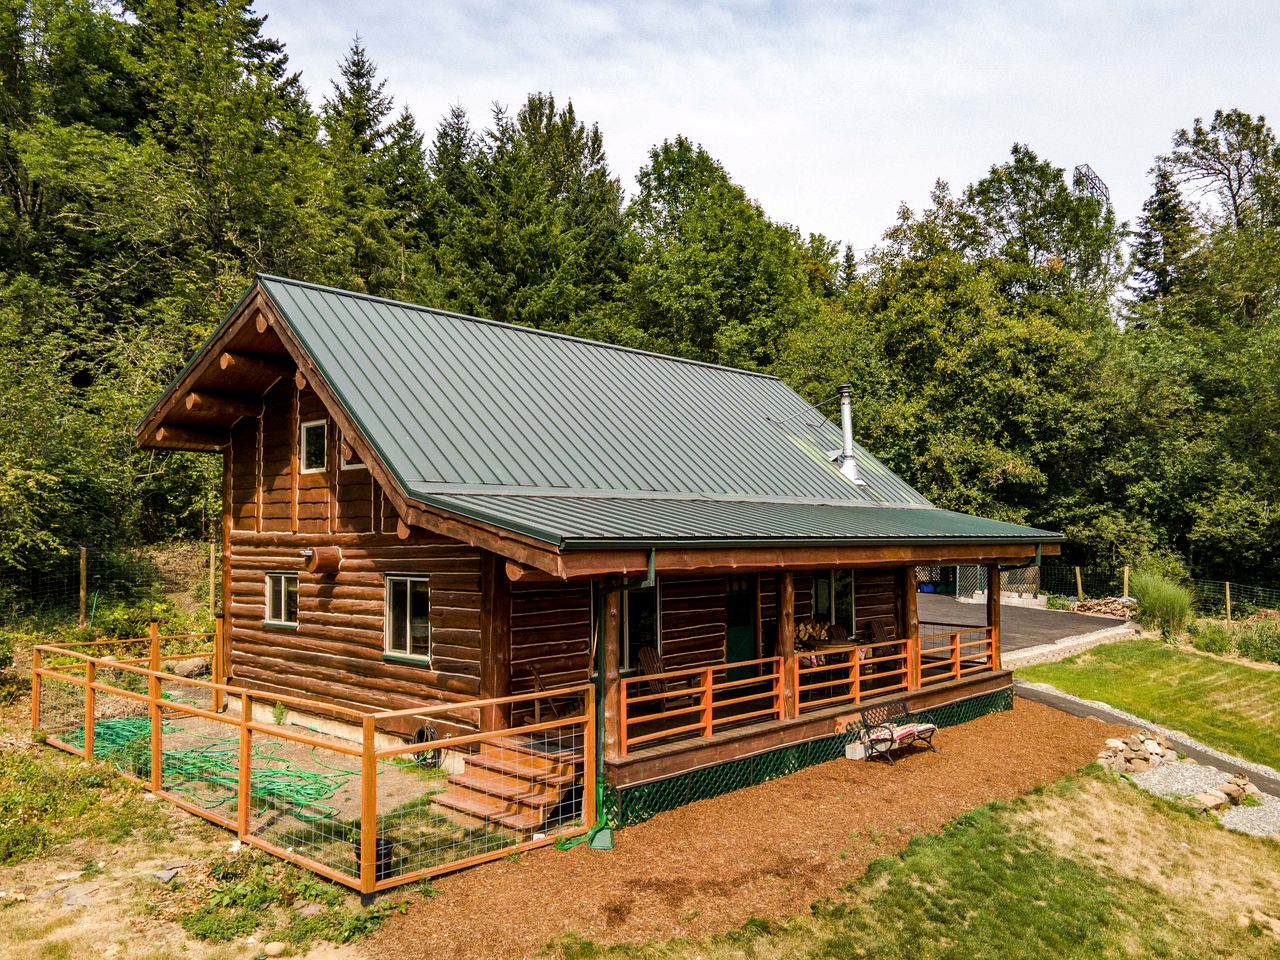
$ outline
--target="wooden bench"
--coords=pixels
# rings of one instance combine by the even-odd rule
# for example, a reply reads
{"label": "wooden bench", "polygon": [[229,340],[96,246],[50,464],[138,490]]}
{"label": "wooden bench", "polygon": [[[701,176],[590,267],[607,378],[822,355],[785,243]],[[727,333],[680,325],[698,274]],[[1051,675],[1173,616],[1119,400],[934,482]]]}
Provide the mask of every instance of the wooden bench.
{"label": "wooden bench", "polygon": [[937,752],[932,739],[938,728],[926,713],[913,716],[908,712],[905,701],[898,700],[869,706],[860,715],[861,734],[868,760],[880,755],[894,765],[893,750],[916,743],[924,743],[932,752]]}

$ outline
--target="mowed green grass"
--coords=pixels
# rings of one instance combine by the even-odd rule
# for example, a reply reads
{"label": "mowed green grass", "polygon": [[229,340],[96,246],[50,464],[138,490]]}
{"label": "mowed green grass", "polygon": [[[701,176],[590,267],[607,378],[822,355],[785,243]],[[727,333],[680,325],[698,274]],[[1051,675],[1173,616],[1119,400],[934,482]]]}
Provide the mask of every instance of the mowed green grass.
{"label": "mowed green grass", "polygon": [[1207,744],[1255,762],[1280,768],[1280,671],[1229,662],[1153,640],[1137,639],[1103,645],[1059,662],[1018,669],[1017,675],[1027,680],[1048,683],[1075,696],[1101,701],[1149,720],[1181,731]]}

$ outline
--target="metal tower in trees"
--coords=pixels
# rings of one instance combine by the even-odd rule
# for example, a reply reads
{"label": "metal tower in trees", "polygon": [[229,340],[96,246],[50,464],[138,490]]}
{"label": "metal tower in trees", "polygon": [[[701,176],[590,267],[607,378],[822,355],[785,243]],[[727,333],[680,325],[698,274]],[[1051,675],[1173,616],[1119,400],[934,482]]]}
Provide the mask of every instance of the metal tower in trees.
{"label": "metal tower in trees", "polygon": [[1073,188],[1078,192],[1086,193],[1098,200],[1104,208],[1110,206],[1110,197],[1109,190],[1105,183],[1093,169],[1087,164],[1080,164],[1074,168],[1073,179]]}

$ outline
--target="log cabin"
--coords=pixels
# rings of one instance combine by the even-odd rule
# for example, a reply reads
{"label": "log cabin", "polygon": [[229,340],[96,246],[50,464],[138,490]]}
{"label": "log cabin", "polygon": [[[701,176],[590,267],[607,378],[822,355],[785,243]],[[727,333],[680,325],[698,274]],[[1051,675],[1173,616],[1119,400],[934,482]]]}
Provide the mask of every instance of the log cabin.
{"label": "log cabin", "polygon": [[[999,590],[990,590],[983,629],[918,622],[916,566],[983,565],[991,577],[1059,550],[1058,534],[936,508],[852,438],[849,390],[842,388],[836,424],[775,377],[490,321],[276,277],[260,276],[140,422],[136,438],[143,447],[207,452],[222,456],[223,680],[248,689],[373,710],[456,703],[443,732],[510,728],[524,719],[505,706],[469,710],[468,702],[589,682],[597,691],[599,771],[615,792],[831,739],[868,704],[903,699],[912,711],[969,704],[976,713],[1009,694],[1010,674],[1000,666]],[[405,727],[400,736],[442,735]]]}

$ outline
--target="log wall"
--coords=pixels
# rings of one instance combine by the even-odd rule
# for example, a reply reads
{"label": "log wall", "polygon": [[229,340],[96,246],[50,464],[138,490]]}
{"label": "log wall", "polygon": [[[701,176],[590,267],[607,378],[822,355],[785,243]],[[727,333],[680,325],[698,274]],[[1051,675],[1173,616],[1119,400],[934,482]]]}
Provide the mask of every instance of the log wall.
{"label": "log wall", "polygon": [[664,667],[670,670],[723,662],[725,658],[727,623],[726,597],[728,584],[726,577],[696,578],[664,578],[659,580],[659,605],[661,621],[661,654]]}
{"label": "log wall", "polygon": [[[365,469],[342,469],[338,431],[329,420],[326,471],[300,472],[299,429],[302,422],[329,419],[316,394],[290,380],[281,380],[265,395],[261,414],[236,423],[226,463],[230,518],[226,629],[230,638],[229,672],[235,682],[261,691],[292,694],[360,708],[397,709],[435,700],[456,700],[480,694],[482,551],[417,529],[404,539],[398,538],[396,510]],[[384,657],[385,576],[392,572],[430,575],[432,656],[430,664],[393,662]],[[268,571],[298,571],[299,608],[297,628],[265,627],[265,576]],[[339,546],[344,557],[337,573],[308,573],[304,568],[303,549]]]}

